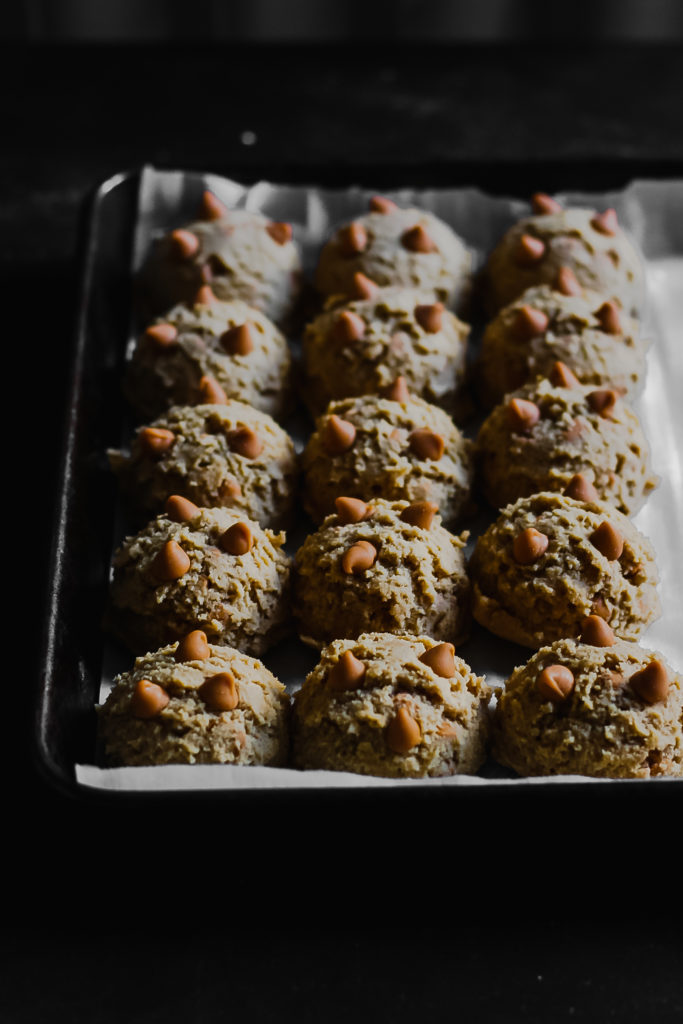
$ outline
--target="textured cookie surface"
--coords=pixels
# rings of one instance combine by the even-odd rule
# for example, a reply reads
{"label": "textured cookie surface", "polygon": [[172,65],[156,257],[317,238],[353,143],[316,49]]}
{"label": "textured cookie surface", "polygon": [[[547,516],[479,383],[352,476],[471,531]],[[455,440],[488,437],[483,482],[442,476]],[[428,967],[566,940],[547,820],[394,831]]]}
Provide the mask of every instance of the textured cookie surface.
{"label": "textured cookie surface", "polygon": [[477,464],[486,499],[498,509],[522,496],[548,490],[564,490],[576,473],[586,473],[601,497],[629,516],[638,510],[658,481],[650,466],[649,450],[638,419],[630,406],[611,389],[596,389],[591,385],[556,386],[545,378],[512,391],[490,414],[481,426],[476,443]]}
{"label": "textured cookie surface", "polygon": [[259,213],[242,210],[226,210],[219,219],[198,220],[157,240],[141,273],[139,282],[144,301],[153,314],[162,314],[178,303],[192,301],[201,285],[209,284],[218,299],[240,299],[264,313],[276,323],[282,323],[291,312],[300,288],[301,261],[298,247],[292,239],[290,226],[277,225]]}
{"label": "textured cookie surface", "polygon": [[554,213],[533,216],[520,221],[508,230],[489,257],[486,271],[487,303],[491,313],[511,302],[529,288],[541,284],[554,285],[561,267],[569,267],[583,287],[600,293],[607,299],[615,297],[626,312],[636,314],[642,309],[645,292],[644,265],[636,248],[615,220],[604,231],[595,226],[601,222],[595,210],[572,208]]}
{"label": "textured cookie surface", "polygon": [[284,687],[262,663],[232,648],[206,645],[193,656],[177,660],[179,643],[175,643],[136,659],[133,669],[118,676],[104,705],[98,708],[99,729],[108,763],[115,765],[205,764],[210,763],[280,765],[287,761],[289,700]]}
{"label": "textured cookie surface", "polygon": [[152,650],[197,628],[205,631],[210,642],[232,646],[252,654],[261,654],[285,632],[288,618],[287,587],[291,562],[283,550],[286,535],[265,530],[231,509],[201,509],[188,521],[176,522],[166,514],[159,515],[143,530],[126,540],[114,555],[108,626],[136,653]]}
{"label": "textured cookie surface", "polygon": [[[335,511],[334,501],[340,494],[365,499],[380,497],[390,500],[429,501],[437,504],[444,524],[449,527],[456,522],[469,497],[472,474],[471,443],[465,439],[444,411],[416,397],[410,397],[405,401],[394,401],[376,396],[363,396],[331,403],[326,412],[319,420],[302,456],[302,467],[305,478],[305,507],[317,522]],[[334,417],[352,427],[339,426]]]}
{"label": "textured cookie surface", "polygon": [[[683,775],[683,678],[668,667],[661,656],[622,639],[609,646],[595,646],[565,638],[539,650],[528,663],[516,669],[506,683],[494,713],[492,752],[497,760],[521,775],[575,774],[611,778],[643,778],[666,775]],[[659,694],[645,683],[655,677],[661,682]],[[553,689],[552,678],[567,680],[560,690]]]}
{"label": "textured cookie surface", "polygon": [[443,528],[437,514],[427,528],[412,524],[402,517],[411,516],[409,502],[374,499],[368,504],[367,515],[358,522],[344,522],[338,514],[327,517],[317,532],[309,536],[294,558],[294,611],[300,635],[318,646],[336,638],[352,638],[369,631],[427,634],[437,639],[457,643],[466,635],[469,625],[469,586],[463,550],[468,535],[454,536]]}
{"label": "textured cookie surface", "polygon": [[[322,651],[320,661],[295,696],[293,723],[293,761],[300,768],[337,770],[391,777],[424,777],[476,772],[484,760],[488,726],[487,707],[490,691],[483,677],[477,677],[463,660],[453,656],[451,647],[424,636],[401,636],[382,633],[366,633],[354,640],[336,640]],[[431,651],[436,669],[420,659]]]}
{"label": "textured cookie surface", "polygon": [[436,323],[420,323],[421,308],[434,308],[434,299],[424,292],[409,288],[385,288],[371,298],[355,300],[322,313],[306,328],[303,341],[304,360],[307,388],[304,397],[312,411],[320,413],[331,400],[377,392],[392,385],[398,376],[404,376],[409,392],[454,412],[465,373],[466,345],[469,327],[447,310],[437,310]]}
{"label": "textured cookie surface", "polygon": [[322,249],[315,279],[316,288],[325,295],[354,295],[353,275],[359,272],[381,286],[398,285],[422,290],[450,305],[457,304],[463,292],[468,289],[471,266],[471,257],[463,242],[447,224],[429,212],[413,208],[404,209],[394,206],[386,212],[370,211],[338,230]]}
{"label": "textured cookie surface", "polygon": [[[240,300],[227,301],[211,300],[177,304],[141,334],[126,369],[125,390],[127,398],[139,413],[145,416],[155,416],[173,405],[196,404],[206,400],[207,380],[222,389],[227,397],[243,401],[274,416],[280,416],[288,407],[291,400],[290,372],[291,358],[286,338],[264,314]],[[201,297],[210,298],[210,294],[204,290]]]}
{"label": "textured cookie surface", "polygon": [[621,311],[614,304],[606,304],[604,296],[584,290],[578,295],[566,295],[547,284],[526,290],[520,297],[500,311],[484,332],[478,366],[479,393],[487,407],[496,404],[508,393],[539,376],[547,378],[557,360],[566,364],[582,383],[600,387],[613,387],[621,393],[636,391],[644,376],[647,346],[640,336],[638,322]]}
{"label": "textured cookie surface", "polygon": [[555,493],[541,493],[517,501],[503,509],[497,520],[478,539],[469,566],[473,587],[473,611],[475,619],[499,636],[533,648],[564,637],[579,636],[585,617],[593,613],[600,615],[619,637],[633,641],[661,613],[656,588],[658,577],[652,546],[627,518],[610,506],[599,502],[586,503]]}
{"label": "textured cookie surface", "polygon": [[226,404],[174,407],[136,434],[129,454],[110,452],[110,462],[130,500],[138,507],[149,513],[161,512],[169,495],[181,495],[199,506],[231,508],[266,527],[276,528],[287,523],[295,497],[298,468],[293,442],[289,436],[271,417],[241,402],[230,401]]}

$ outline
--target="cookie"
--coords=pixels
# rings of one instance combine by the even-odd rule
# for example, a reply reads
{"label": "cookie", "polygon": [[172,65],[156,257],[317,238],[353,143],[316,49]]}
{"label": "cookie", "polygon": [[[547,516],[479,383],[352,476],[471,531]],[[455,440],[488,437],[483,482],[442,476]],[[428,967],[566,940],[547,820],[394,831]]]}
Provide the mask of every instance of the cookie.
{"label": "cookie", "polygon": [[110,463],[130,504],[149,515],[162,511],[169,496],[178,495],[199,506],[228,507],[266,527],[277,528],[287,525],[296,495],[298,463],[292,439],[271,417],[241,402],[229,401],[224,404],[173,407],[148,426],[139,429],[131,445],[130,455],[115,450],[109,453]]}
{"label": "cookie", "polygon": [[652,546],[629,519],[609,505],[597,501],[585,502],[560,494],[540,493],[508,505],[477,541],[469,565],[473,591],[473,613],[476,620],[498,636],[534,648],[562,638],[579,636],[586,616],[598,613],[620,639],[635,640],[661,614],[657,592],[658,574]]}
{"label": "cookie", "polygon": [[374,499],[369,503],[339,497],[337,514],[327,517],[318,531],[308,537],[294,558],[293,609],[301,638],[318,647],[336,638],[354,638],[368,631],[423,634],[458,644],[467,634],[469,626],[469,585],[463,553],[468,533],[455,536],[443,528],[432,504]]}
{"label": "cookie", "polygon": [[356,294],[354,277],[358,272],[380,286],[399,286],[418,289],[449,305],[461,304],[470,286],[471,255],[463,242],[447,224],[429,212],[413,208],[403,209],[384,197],[373,197],[369,212],[340,227],[322,249],[315,276],[315,287],[324,295],[352,296]]}
{"label": "cookie", "polygon": [[261,214],[246,210],[228,210],[210,193],[205,193],[198,219],[157,239],[140,274],[138,283],[143,305],[154,315],[162,314],[178,303],[191,302],[202,285],[210,285],[216,297],[222,300],[240,299],[263,313],[276,323],[282,324],[291,314],[300,290],[301,262],[299,250],[292,238],[291,224],[273,222]]}
{"label": "cookie", "polygon": [[632,515],[640,508],[659,480],[651,469],[648,446],[636,414],[614,389],[580,384],[565,365],[557,362],[549,379],[540,379],[511,392],[489,415],[480,428],[476,443],[476,462],[483,492],[491,505],[499,509],[520,497],[543,491],[563,491],[576,473],[584,473],[592,483],[599,498],[608,501],[625,514]]}
{"label": "cookie", "polygon": [[116,676],[113,688],[104,704],[97,708],[99,730],[107,764],[114,765],[217,764],[248,765],[283,765],[288,755],[289,699],[284,686],[261,662],[230,647],[208,645],[205,634],[198,630],[177,642],[136,659],[133,669]]}
{"label": "cookie", "polygon": [[469,499],[472,477],[471,442],[465,439],[445,411],[411,395],[398,384],[405,397],[401,401],[375,396],[365,396],[332,402],[319,420],[302,456],[302,467],[305,479],[304,506],[316,523],[335,511],[334,499],[340,495],[369,500],[377,496],[388,500],[429,501],[438,506],[443,524],[450,528],[459,518]]}
{"label": "cookie", "polygon": [[539,213],[523,219],[511,227],[490,254],[484,276],[486,305],[490,314],[509,304],[529,288],[542,284],[553,285],[561,284],[567,268],[583,288],[600,293],[606,299],[615,299],[625,312],[635,315],[643,308],[645,293],[644,264],[634,244],[619,225],[613,209],[598,213],[587,208],[560,209]]}
{"label": "cookie", "polygon": [[378,392],[391,387],[398,376],[403,376],[410,393],[455,413],[458,406],[465,374],[466,348],[469,327],[424,292],[409,288],[382,288],[368,298],[351,301],[323,312],[306,328],[303,339],[303,352],[306,386],[303,397],[315,416],[323,411],[330,401]]}
{"label": "cookie", "polygon": [[153,650],[197,628],[205,632],[210,642],[234,647],[246,653],[260,655],[287,631],[290,560],[283,550],[286,535],[265,530],[232,509],[201,509],[187,518],[182,510],[158,516],[136,535],[127,538],[114,555],[107,627],[135,653]]}
{"label": "cookie", "polygon": [[201,289],[196,299],[174,306],[140,335],[125,371],[124,388],[127,399],[141,416],[154,417],[173,405],[184,405],[223,400],[227,397],[245,402],[275,417],[281,417],[289,410],[292,400],[290,351],[285,337],[267,317],[241,300],[219,301],[208,286]]}
{"label": "cookie", "polygon": [[485,328],[477,367],[478,389],[481,400],[488,408],[500,402],[505,394],[540,376],[548,377],[556,361],[564,362],[581,382],[596,387],[612,387],[621,394],[636,392],[645,376],[647,345],[641,337],[638,321],[628,316],[612,301],[607,301],[598,293],[579,289],[577,294],[566,294],[548,284],[529,289],[499,313]]}
{"label": "cookie", "polygon": [[607,778],[640,778],[683,775],[683,677],[671,670],[662,656],[632,643],[596,634],[588,623],[588,640],[563,639],[541,649],[524,665],[515,669],[498,701],[494,716],[492,753],[499,762],[523,776],[570,774]]}
{"label": "cookie", "polygon": [[336,640],[322,651],[320,661],[295,695],[293,715],[293,759],[296,766],[306,769],[324,769],[387,777],[435,777],[475,772],[484,761],[488,728],[487,704],[491,692],[483,677],[477,677],[448,643],[439,643],[429,637],[366,633],[354,640]]}

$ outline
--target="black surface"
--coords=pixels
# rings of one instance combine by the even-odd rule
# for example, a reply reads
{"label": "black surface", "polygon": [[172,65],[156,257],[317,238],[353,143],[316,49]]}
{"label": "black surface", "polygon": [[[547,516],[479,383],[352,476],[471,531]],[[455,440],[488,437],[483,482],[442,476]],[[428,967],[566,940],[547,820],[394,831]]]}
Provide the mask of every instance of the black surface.
{"label": "black surface", "polygon": [[[637,174],[665,174],[683,158],[680,101],[683,85],[682,48],[566,49],[359,49],[217,49],[37,50],[7,47],[1,54],[0,271],[20,328],[5,327],[15,364],[5,381],[10,397],[31,398],[18,473],[36,513],[22,520],[29,556],[22,553],[17,576],[27,586],[8,653],[23,645],[24,665],[6,678],[22,724],[6,731],[11,761],[5,792],[6,903],[0,1014],[3,1020],[213,1020],[238,1011],[256,1020],[384,1016],[395,1021],[441,1013],[467,1020],[681,1020],[680,893],[676,808],[659,796],[524,798],[512,808],[503,795],[484,812],[474,798],[460,801],[455,815],[426,802],[387,800],[380,812],[366,799],[275,802],[266,799],[207,810],[202,804],[117,807],[73,802],[39,778],[29,755],[37,674],[35,629],[44,619],[44,573],[57,488],[56,460],[64,427],[67,359],[77,307],[76,228],[85,194],[99,179],[144,162],[216,170],[247,181],[264,174],[284,180],[346,181],[350,168],[384,167],[392,183],[399,168],[407,183],[475,183],[506,192],[506,163],[525,166],[530,189],[579,186],[588,161],[595,184],[615,185]],[[10,913],[9,893],[21,896],[20,915]],[[239,143],[247,129],[258,136],[253,147]]]}

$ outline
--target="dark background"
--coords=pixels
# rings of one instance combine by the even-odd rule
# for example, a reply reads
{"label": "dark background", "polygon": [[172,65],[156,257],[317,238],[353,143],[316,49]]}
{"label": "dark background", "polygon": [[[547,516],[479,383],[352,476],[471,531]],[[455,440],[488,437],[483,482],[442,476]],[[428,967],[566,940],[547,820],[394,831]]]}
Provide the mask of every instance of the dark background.
{"label": "dark background", "polygon": [[64,796],[36,769],[32,748],[34,699],[41,682],[41,636],[75,320],[79,305],[78,244],[87,195],[106,176],[143,164],[215,170],[242,180],[334,181],[378,186],[439,183],[476,184],[504,193],[513,180],[537,189],[620,186],[637,175],[679,174],[683,165],[681,5],[673,2],[537,3],[281,3],[33,2],[3,8],[0,47],[0,263],[5,301],[6,392],[21,412],[5,426],[6,448],[18,461],[8,473],[5,546],[18,562],[7,576],[13,598],[5,643],[7,688],[11,715],[5,730],[5,847],[0,1020],[211,1021],[248,1014],[253,1021],[454,1018],[470,1021],[680,1020],[683,1015],[679,809],[661,790],[622,797],[609,791],[444,800],[337,798],[111,805]]}

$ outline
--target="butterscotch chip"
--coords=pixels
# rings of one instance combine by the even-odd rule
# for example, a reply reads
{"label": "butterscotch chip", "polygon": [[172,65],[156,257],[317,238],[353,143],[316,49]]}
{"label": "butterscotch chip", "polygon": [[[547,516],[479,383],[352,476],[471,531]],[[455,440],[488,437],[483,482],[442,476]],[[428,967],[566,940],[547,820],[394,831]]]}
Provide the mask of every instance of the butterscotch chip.
{"label": "butterscotch chip", "polygon": [[595,315],[605,333],[616,335],[620,334],[623,328],[619,308],[616,303],[612,301],[607,301],[596,311]]}
{"label": "butterscotch chip", "polygon": [[202,196],[199,214],[200,219],[209,221],[220,220],[226,216],[228,212],[227,208],[211,191],[205,190]]}
{"label": "butterscotch chip", "polygon": [[567,296],[580,296],[582,293],[582,287],[573,270],[567,266],[563,266],[559,268],[555,282],[556,290]]}
{"label": "butterscotch chip", "polygon": [[541,261],[545,253],[545,243],[540,239],[528,234],[523,234],[520,238],[515,254],[515,260],[519,266],[530,267],[535,265]]}
{"label": "butterscotch chip", "polygon": [[347,650],[342,655],[330,671],[327,678],[331,688],[335,691],[340,691],[356,689],[362,685],[366,675],[366,666],[362,661],[355,657],[353,653]]}
{"label": "butterscotch chip", "polygon": [[172,252],[179,260],[189,260],[199,251],[199,240],[195,234],[185,229],[177,229],[171,233]]}
{"label": "butterscotch chip", "polygon": [[335,505],[338,517],[343,524],[359,523],[369,517],[372,511],[371,507],[362,500],[350,497],[346,497],[340,496],[335,499]]}
{"label": "butterscotch chip", "polygon": [[524,530],[515,536],[513,543],[513,552],[515,560],[519,563],[525,565],[531,564],[537,561],[546,551],[548,547],[549,541],[547,536],[534,528],[529,527]]}
{"label": "butterscotch chip", "polygon": [[176,327],[169,323],[161,323],[148,326],[145,331],[145,337],[152,341],[158,350],[166,350],[172,347],[175,343],[177,338],[178,332]]}
{"label": "butterscotch chip", "polygon": [[240,556],[245,554],[250,551],[254,543],[253,535],[247,523],[239,522],[234,524],[226,530],[219,540],[218,545],[225,552],[235,556]]}
{"label": "butterscotch chip", "polygon": [[[282,765],[287,762],[289,743],[289,699],[285,688],[261,662],[230,647],[213,645],[202,660],[175,661],[173,645],[166,645],[137,659],[134,669],[118,675],[104,705],[97,708],[99,729],[107,764],[113,766],[169,765],[173,764]],[[146,721],[137,718],[131,705],[137,680],[141,676],[166,692],[170,699],[161,713]]]}
{"label": "butterscotch chip", "polygon": [[669,692],[670,683],[668,671],[661,661],[655,659],[629,677],[629,685],[639,697],[648,704],[658,703],[666,700]]}
{"label": "butterscotch chip", "polygon": [[259,437],[254,430],[248,427],[243,427],[228,432],[227,438],[230,449],[234,452],[251,460],[258,458],[263,449],[263,445]]}
{"label": "butterscotch chip", "polygon": [[619,559],[623,553],[624,543],[624,537],[607,521],[603,521],[590,536],[590,540],[594,547],[610,561]]}
{"label": "butterscotch chip", "polygon": [[368,277],[359,271],[353,274],[353,285],[351,294],[353,298],[362,299],[370,299],[375,298],[380,290],[379,286]]}
{"label": "butterscotch chip", "polygon": [[[452,644],[437,645],[427,636],[376,632],[362,634],[355,640],[336,640],[323,650],[319,662],[294,697],[292,761],[297,768],[337,770],[388,777],[441,777],[458,773],[473,773],[484,761],[489,718],[485,709],[491,692],[484,679],[476,676],[462,659],[454,658]],[[363,675],[362,680],[341,678],[339,690],[331,684],[346,657]],[[433,653],[433,668],[428,656]]]}
{"label": "butterscotch chip", "polygon": [[169,540],[163,546],[152,563],[153,574],[163,582],[170,582],[180,578],[189,570],[191,562],[189,556],[175,540]]}
{"label": "butterscotch chip", "polygon": [[209,710],[219,713],[235,710],[239,703],[239,690],[233,674],[228,671],[224,671],[210,677],[204,681],[198,689],[199,694]]}
{"label": "butterscotch chip", "polygon": [[234,355],[248,355],[253,351],[255,343],[255,338],[254,329],[248,321],[244,323],[230,328],[220,336],[220,343],[223,349],[228,353]]}
{"label": "butterscotch chip", "polygon": [[348,421],[341,418],[335,414],[331,414],[327,419],[325,424],[323,442],[325,448],[329,454],[334,455],[343,454],[353,445],[356,437],[356,427]]}
{"label": "butterscotch chip", "polygon": [[589,406],[602,417],[606,418],[610,418],[614,412],[618,396],[614,390],[610,389],[599,389],[589,393],[586,397]]}
{"label": "butterscotch chip", "polygon": [[422,253],[431,253],[437,251],[437,247],[426,229],[421,225],[417,225],[403,232],[401,239],[401,243],[405,249],[413,252]]}
{"label": "butterscotch chip", "polygon": [[581,640],[585,643],[597,646],[612,646],[616,641],[615,634],[604,618],[596,614],[590,614],[584,621],[581,636]]}
{"label": "butterscotch chip", "polygon": [[438,511],[438,505],[433,502],[425,501],[421,501],[412,504],[403,510],[400,517],[402,521],[414,526],[427,530],[431,527],[435,515]]}
{"label": "butterscotch chip", "polygon": [[292,240],[293,236],[292,224],[285,222],[272,222],[266,226],[266,230],[269,235],[278,245],[283,246]]}
{"label": "butterscotch chip", "polygon": [[198,388],[199,392],[199,400],[201,404],[228,404],[228,398],[225,391],[219,383],[211,376],[205,375],[200,379]]}
{"label": "butterscotch chip", "polygon": [[332,327],[331,334],[332,340],[338,344],[345,345],[359,341],[364,337],[366,327],[365,322],[362,317],[357,314],[350,311],[343,311],[337,317]]}
{"label": "butterscotch chip", "polygon": [[201,630],[194,630],[189,633],[179,642],[174,655],[176,662],[180,662],[200,660],[204,660],[210,657],[211,652],[206,633]]}
{"label": "butterscotch chip", "polygon": [[344,554],[342,558],[342,569],[344,573],[348,575],[352,574],[357,575],[365,572],[374,565],[378,553],[374,545],[366,541],[358,541],[349,548]]}
{"label": "butterscotch chip", "polygon": [[564,665],[548,665],[539,675],[537,679],[537,688],[542,697],[553,702],[562,702],[568,697],[574,688],[575,683],[574,676],[571,670]]}
{"label": "butterscotch chip", "polygon": [[591,226],[597,231],[603,234],[611,236],[616,234],[619,226],[616,213],[614,209],[610,208],[600,214],[596,214],[591,220]]}
{"label": "butterscotch chip", "polygon": [[194,297],[194,305],[201,306],[211,306],[217,301],[217,297],[211,287],[207,283],[198,289]]}
{"label": "butterscotch chip", "polygon": [[144,719],[150,719],[156,717],[170,702],[169,694],[160,686],[147,679],[139,679],[136,684],[131,697],[130,706],[131,713],[135,718]]}
{"label": "butterscotch chip", "polygon": [[[500,691],[494,714],[492,752],[494,759],[523,776],[559,775],[604,778],[645,778],[661,775],[683,776],[683,678],[670,671],[661,656],[619,638],[607,646],[571,639],[560,639],[536,652],[525,665],[516,668]],[[571,702],[540,693],[537,680],[544,669],[557,666],[569,671],[573,678]],[[663,689],[649,695],[658,699],[654,708],[647,698],[638,700],[638,691],[630,683],[657,662],[660,666],[651,676],[668,675],[670,682],[667,694]]]}
{"label": "butterscotch chip", "polygon": [[599,496],[596,489],[583,472],[573,475],[563,493],[567,496],[582,502],[594,502],[599,500]]}
{"label": "butterscotch chip", "polygon": [[388,214],[399,208],[395,202],[383,196],[373,196],[369,202],[369,208],[371,212],[383,214]]}
{"label": "butterscotch chip", "polygon": [[424,330],[429,333],[437,333],[442,329],[444,308],[443,302],[429,305],[418,305],[415,309],[415,317],[417,321]]}
{"label": "butterscotch chip", "polygon": [[410,395],[405,378],[399,375],[391,385],[383,389],[382,393],[384,397],[392,401],[404,403],[410,400]]}
{"label": "butterscotch chip", "polygon": [[190,522],[199,512],[199,507],[194,503],[188,499],[180,495],[175,494],[168,497],[165,504],[165,510],[170,519],[176,522]]}
{"label": "butterscotch chip", "polygon": [[549,379],[553,385],[557,387],[570,388],[576,387],[580,384],[579,380],[569,367],[563,361],[556,361],[552,367]]}
{"label": "butterscotch chip", "polygon": [[531,204],[534,214],[541,215],[557,213],[562,210],[562,205],[557,201],[547,194],[538,192],[531,197]]}
{"label": "butterscotch chip", "polygon": [[366,249],[368,242],[367,232],[362,224],[358,222],[353,222],[340,230],[337,237],[338,238],[339,250],[343,256],[352,257],[362,252]]}
{"label": "butterscotch chip", "polygon": [[421,741],[421,733],[420,726],[410,714],[405,707],[401,706],[386,728],[385,735],[387,746],[394,752],[400,754],[406,754]]}
{"label": "butterscotch chip", "polygon": [[444,642],[426,650],[418,659],[428,666],[439,676],[443,678],[453,678],[456,672],[455,653],[455,647],[450,643]]}
{"label": "butterscotch chip", "polygon": [[517,336],[525,340],[529,340],[534,337],[541,335],[546,331],[550,322],[549,318],[542,310],[536,309],[528,305],[524,305],[515,313],[514,331]]}
{"label": "butterscotch chip", "polygon": [[541,412],[539,407],[533,402],[519,398],[512,398],[507,404],[507,417],[510,428],[517,432],[526,432],[532,429],[541,417]]}
{"label": "butterscotch chip", "polygon": [[140,430],[138,434],[138,439],[143,451],[150,455],[159,455],[167,451],[173,444],[175,440],[175,434],[171,431],[163,428],[145,427]]}
{"label": "butterscotch chip", "polygon": [[592,603],[591,608],[591,613],[596,615],[605,620],[608,621],[611,613],[608,605],[602,596],[598,595]]}
{"label": "butterscotch chip", "polygon": [[412,452],[420,459],[437,461],[442,458],[445,450],[445,442],[443,436],[429,429],[425,428],[412,431],[408,438],[409,445]]}

